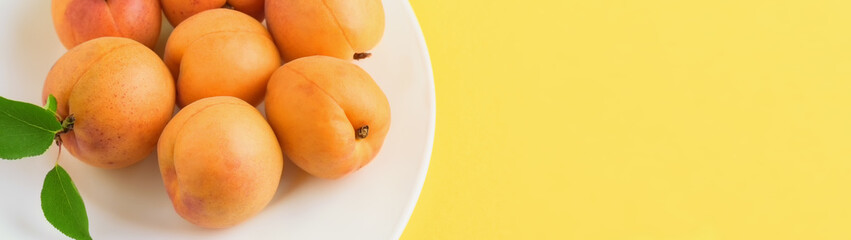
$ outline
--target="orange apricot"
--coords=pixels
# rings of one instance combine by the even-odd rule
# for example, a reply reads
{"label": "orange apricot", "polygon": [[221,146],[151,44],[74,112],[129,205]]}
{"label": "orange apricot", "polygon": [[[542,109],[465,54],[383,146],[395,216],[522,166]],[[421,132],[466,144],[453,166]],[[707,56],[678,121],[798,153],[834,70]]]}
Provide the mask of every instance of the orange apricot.
{"label": "orange apricot", "polygon": [[320,1],[288,0],[266,0],[266,11],[267,25],[275,40],[282,58],[286,62],[302,57],[317,55],[325,55],[348,60],[366,58],[369,54],[365,52],[375,47],[383,36],[385,26],[383,5],[380,0],[324,0]]}
{"label": "orange apricot", "polygon": [[249,16],[237,11],[219,8],[205,11],[188,18],[173,31],[166,44],[164,60],[176,80],[177,92],[177,103],[181,107],[199,99],[215,96],[234,96],[256,106],[263,100],[266,84],[272,72],[280,66],[280,57],[268,31],[258,22]]}
{"label": "orange apricot", "polygon": [[312,56],[294,60],[276,70],[269,82],[266,98],[266,111],[268,120],[276,134],[286,157],[308,173],[321,178],[336,179],[355,171],[369,163],[380,150],[390,126],[390,109],[388,100],[380,88],[366,72],[356,65],[344,60],[325,56]]}
{"label": "orange apricot", "polygon": [[168,124],[163,132],[158,145],[159,165],[165,186],[174,208],[179,215],[188,221],[199,226],[209,228],[222,228],[232,226],[242,222],[257,214],[268,204],[273,197],[280,181],[283,167],[283,156],[273,131],[258,110],[238,98],[223,96],[201,99],[183,108]]}
{"label": "orange apricot", "polygon": [[175,93],[173,80],[166,67],[155,53],[140,43],[126,38],[104,37],[85,42],[71,49],[58,60],[49,72],[44,85],[42,97],[44,102],[52,93],[57,99],[57,113],[62,119],[74,115],[75,121],[72,131],[60,135],[64,146],[70,153],[88,164],[103,168],[119,168],[128,166],[143,159],[153,151],[161,132],[171,117],[174,109]]}
{"label": "orange apricot", "polygon": [[54,26],[60,40],[65,47],[69,49],[81,43],[95,38],[107,36],[126,37],[142,43],[149,48],[154,48],[159,36],[161,24],[160,2],[157,0],[53,0],[51,10]]}
{"label": "orange apricot", "polygon": [[186,19],[193,15],[209,9],[222,8],[230,8],[247,14],[259,21],[263,21],[264,17],[264,0],[191,0],[161,0],[162,9],[167,19],[171,24],[173,26],[177,26]]}

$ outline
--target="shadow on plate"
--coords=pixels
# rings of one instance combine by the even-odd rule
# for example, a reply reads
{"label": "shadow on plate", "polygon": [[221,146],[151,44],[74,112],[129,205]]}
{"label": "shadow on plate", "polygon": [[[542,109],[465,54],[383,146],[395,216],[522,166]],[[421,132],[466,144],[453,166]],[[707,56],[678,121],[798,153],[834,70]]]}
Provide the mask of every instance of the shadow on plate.
{"label": "shadow on plate", "polygon": [[282,179],[279,185],[275,195],[267,207],[267,208],[276,205],[281,204],[287,196],[296,191],[299,187],[304,185],[312,176],[311,176],[302,170],[288,159],[284,160],[284,170],[282,175]]}
{"label": "shadow on plate", "polygon": [[[74,176],[75,181],[79,181],[78,187],[86,200],[87,208],[91,209],[96,207],[115,218],[151,229],[178,229],[192,226],[177,215],[167,194],[160,175],[155,151],[145,159],[138,163],[122,169],[99,169],[80,162],[73,158],[63,159],[66,163],[70,161],[76,161],[79,166],[74,166],[76,175],[86,174],[79,177]],[[97,221],[95,218],[89,221]]]}

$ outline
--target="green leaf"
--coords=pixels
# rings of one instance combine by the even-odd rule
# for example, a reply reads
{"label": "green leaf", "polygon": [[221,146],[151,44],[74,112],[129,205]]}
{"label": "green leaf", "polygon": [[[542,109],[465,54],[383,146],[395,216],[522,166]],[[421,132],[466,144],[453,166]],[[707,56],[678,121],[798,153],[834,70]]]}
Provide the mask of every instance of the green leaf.
{"label": "green leaf", "polygon": [[15,101],[0,97],[0,158],[11,160],[40,155],[44,153],[50,146],[54,139],[55,134],[61,130],[61,125],[53,113],[46,109],[29,103]]}
{"label": "green leaf", "polygon": [[56,228],[61,232],[69,237],[76,239],[91,239],[88,226],[88,220],[85,207],[81,197],[73,182],[67,172],[61,166],[57,165],[46,175],[41,195],[41,204],[43,212],[47,220]]}
{"label": "green leaf", "polygon": [[55,97],[51,94],[48,98],[47,103],[44,108],[49,111],[55,114],[56,114],[57,108],[57,101]]}

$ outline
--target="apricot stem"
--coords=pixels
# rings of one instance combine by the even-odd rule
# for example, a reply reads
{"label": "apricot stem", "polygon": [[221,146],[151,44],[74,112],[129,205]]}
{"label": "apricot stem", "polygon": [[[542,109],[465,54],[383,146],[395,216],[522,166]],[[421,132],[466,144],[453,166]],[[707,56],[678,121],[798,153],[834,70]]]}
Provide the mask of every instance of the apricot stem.
{"label": "apricot stem", "polygon": [[353,55],[353,59],[355,60],[359,60],[367,58],[371,56],[371,53],[365,52],[361,53],[356,53]]}
{"label": "apricot stem", "polygon": [[73,114],[71,114],[61,122],[61,126],[62,130],[61,129],[60,133],[66,133],[69,131],[73,130],[75,121],[75,118]]}
{"label": "apricot stem", "polygon": [[61,121],[61,130],[55,134],[54,139],[56,145],[60,147],[60,152],[61,150],[62,139],[60,137],[60,135],[68,132],[74,129],[75,116],[72,114],[65,119]]}
{"label": "apricot stem", "polygon": [[224,8],[234,10],[234,7],[228,3],[227,2],[221,7]]}
{"label": "apricot stem", "polygon": [[369,130],[369,126],[367,125],[364,126],[355,130],[356,138],[357,139],[362,139],[367,137],[368,135]]}

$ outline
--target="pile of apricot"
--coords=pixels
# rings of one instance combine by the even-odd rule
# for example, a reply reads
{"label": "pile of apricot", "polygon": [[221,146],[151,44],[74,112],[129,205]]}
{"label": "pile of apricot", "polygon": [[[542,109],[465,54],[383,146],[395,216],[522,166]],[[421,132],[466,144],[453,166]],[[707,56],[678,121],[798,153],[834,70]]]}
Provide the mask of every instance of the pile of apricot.
{"label": "pile of apricot", "polygon": [[[384,11],[380,0],[329,0],[319,1],[271,0],[53,0],[52,11],[55,29],[60,40],[69,51],[58,60],[48,74],[42,94],[44,101],[50,95],[57,97],[59,118],[75,117],[73,130],[60,136],[67,150],[77,158],[93,166],[104,168],[122,168],[141,161],[156,148],[161,176],[176,212],[186,220],[201,227],[222,228],[241,223],[264,209],[275,194],[286,159],[313,176],[330,179],[342,178],[368,164],[380,150],[390,126],[390,105],[383,92],[369,74],[351,61],[371,56],[367,52],[378,44],[384,33]],[[162,60],[153,50],[160,33],[162,13],[175,28],[167,40]],[[254,108],[265,101],[266,116]],[[173,116],[175,106],[181,109]]]}

